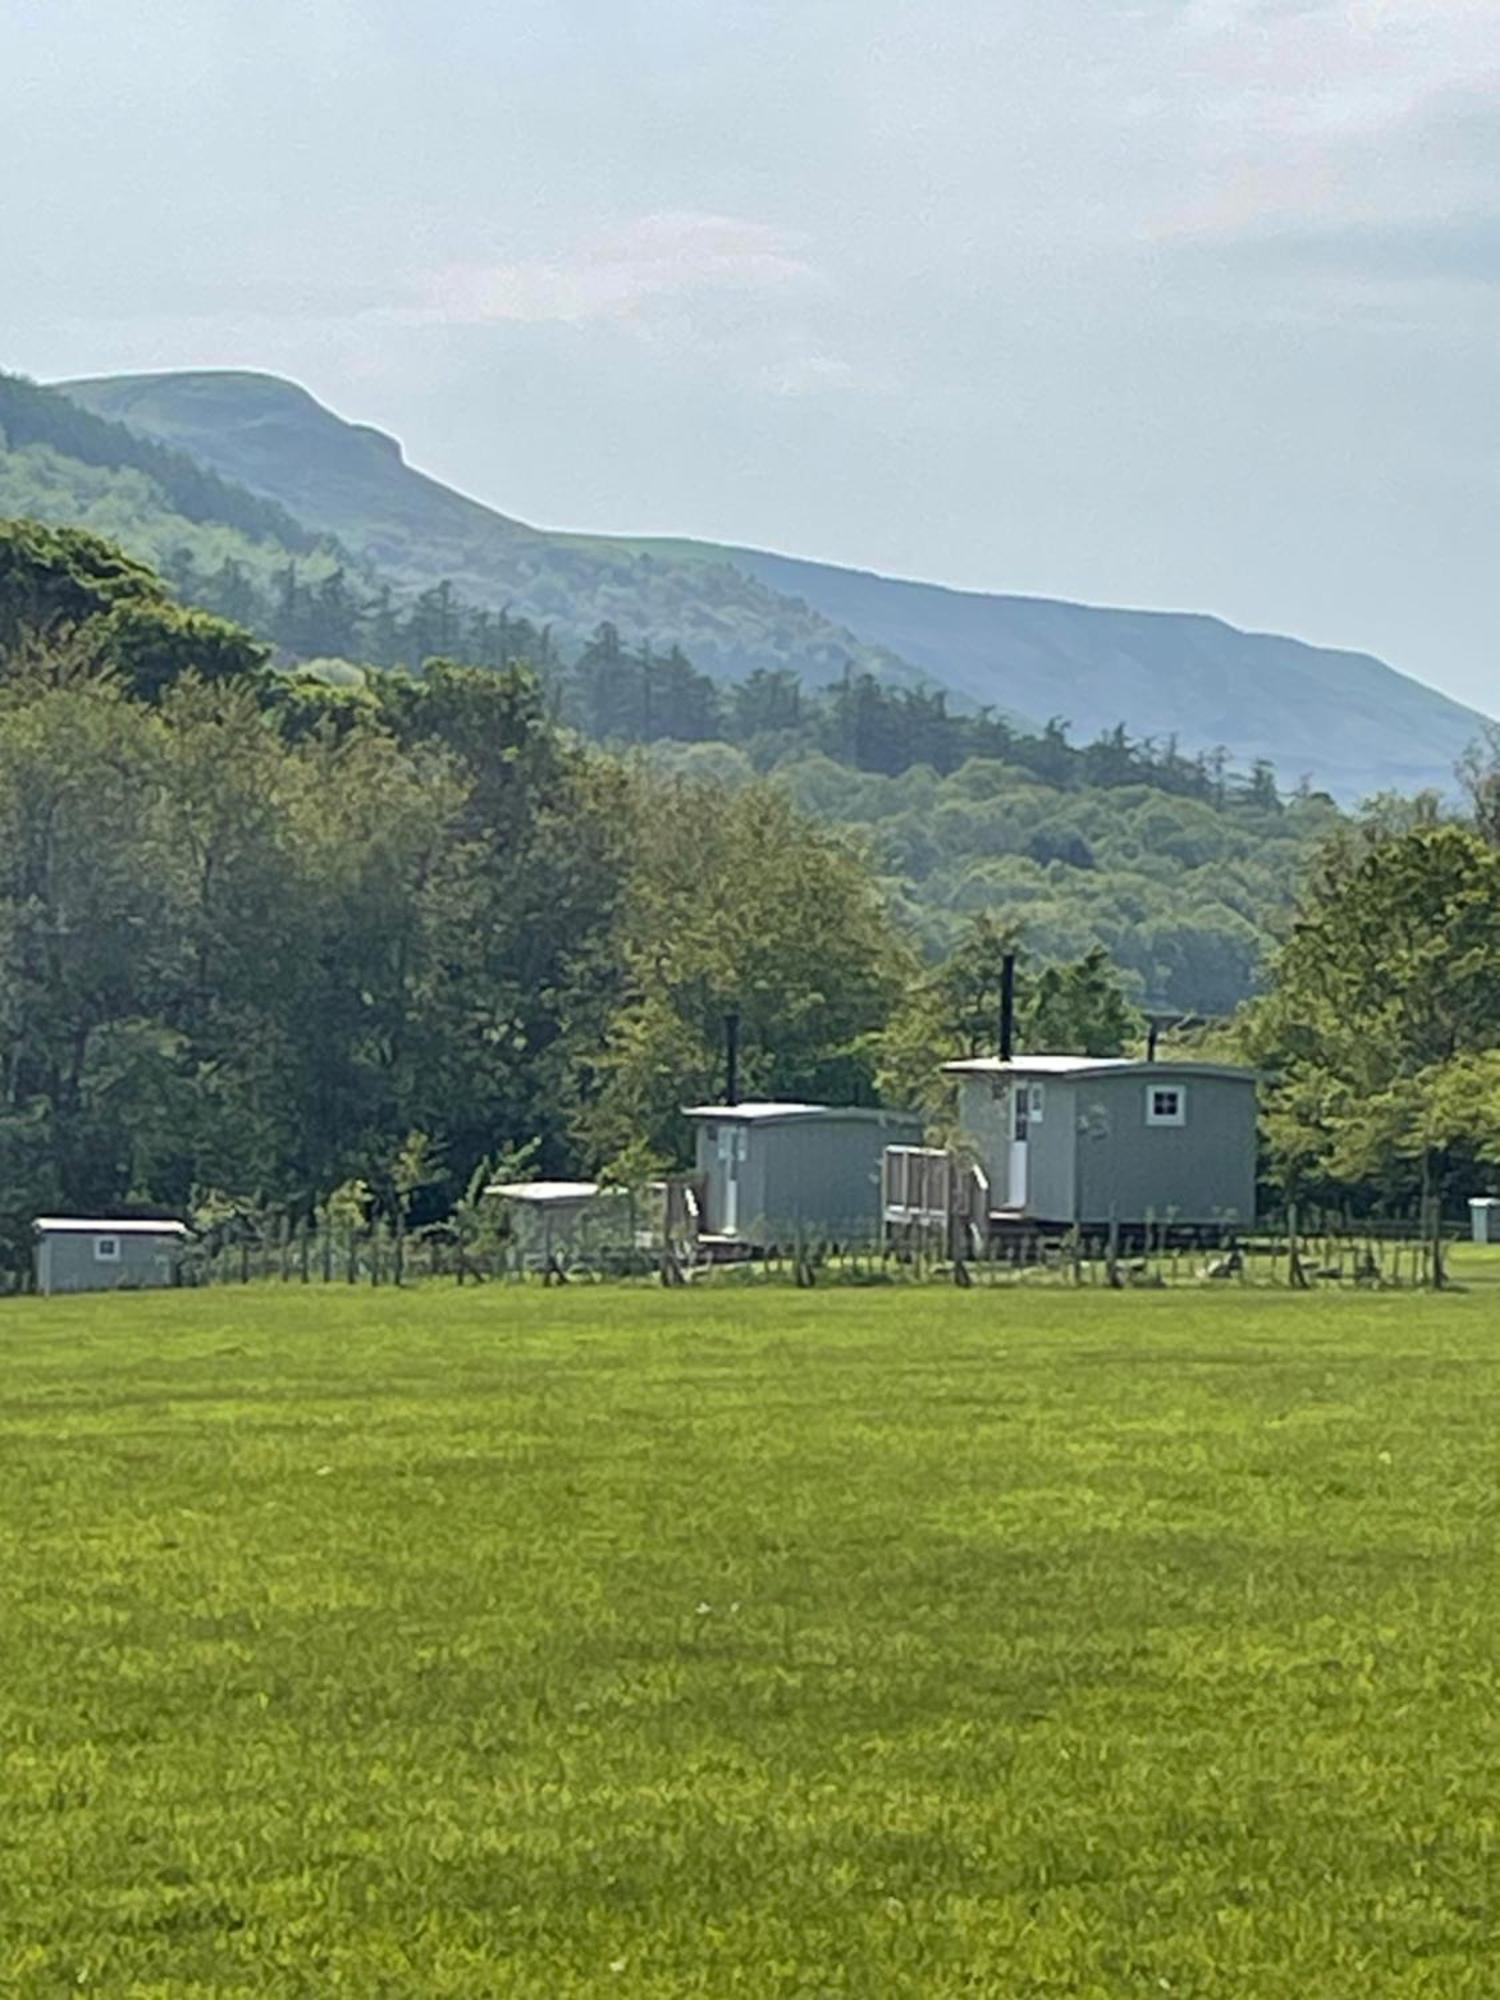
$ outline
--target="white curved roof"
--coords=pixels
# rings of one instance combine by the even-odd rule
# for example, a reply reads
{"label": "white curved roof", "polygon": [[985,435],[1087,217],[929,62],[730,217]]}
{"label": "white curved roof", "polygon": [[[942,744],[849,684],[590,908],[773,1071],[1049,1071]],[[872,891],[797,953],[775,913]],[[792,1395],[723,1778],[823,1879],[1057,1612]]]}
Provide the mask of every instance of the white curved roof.
{"label": "white curved roof", "polygon": [[844,1107],[794,1101],[758,1101],[750,1100],[731,1105],[707,1105],[684,1107],[683,1115],[689,1118],[764,1123],[819,1118],[876,1123],[914,1124],[920,1121],[916,1113],[879,1107],[859,1106]]}
{"label": "white curved roof", "polygon": [[183,1222],[169,1219],[96,1219],[73,1217],[42,1216],[35,1219],[33,1227],[37,1232],[58,1233],[65,1232],[110,1235],[187,1235],[189,1231]]}
{"label": "white curved roof", "polygon": [[1117,1074],[1204,1076],[1254,1083],[1258,1072],[1246,1067],[1159,1055],[1155,1059],[1118,1057],[1111,1058],[1076,1055],[1018,1056],[1008,1061],[993,1056],[951,1061],[941,1065],[946,1074],[1003,1076],[1010,1075],[1042,1077],[1099,1076]]}
{"label": "white curved roof", "polygon": [[529,1203],[540,1207],[582,1203],[594,1199],[601,1191],[597,1182],[539,1180],[534,1182],[489,1184],[484,1193],[505,1199]]}

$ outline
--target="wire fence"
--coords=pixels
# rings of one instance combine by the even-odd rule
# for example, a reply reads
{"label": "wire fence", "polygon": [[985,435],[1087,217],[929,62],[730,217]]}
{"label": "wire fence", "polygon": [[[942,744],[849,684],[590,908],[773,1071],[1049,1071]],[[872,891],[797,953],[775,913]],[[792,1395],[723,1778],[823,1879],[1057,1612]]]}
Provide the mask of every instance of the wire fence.
{"label": "wire fence", "polygon": [[1017,1229],[979,1239],[939,1222],[888,1229],[871,1224],[831,1232],[789,1228],[746,1243],[662,1239],[615,1223],[577,1230],[543,1244],[529,1236],[467,1238],[450,1227],[410,1233],[382,1224],[343,1228],[282,1222],[201,1241],[187,1248],[178,1267],[179,1283],[192,1286],[263,1283],[363,1286],[638,1283],[816,1287],[820,1285],[1064,1286],[1118,1290],[1232,1286],[1301,1291],[1339,1289],[1438,1289],[1449,1281],[1449,1247],[1460,1232],[1431,1210],[1413,1219],[1359,1220],[1317,1212],[1294,1212],[1247,1227],[1226,1223],[1188,1228],[1169,1223],[1053,1230]]}
{"label": "wire fence", "polygon": [[244,1230],[189,1246],[178,1263],[178,1282],[189,1287],[277,1282],[289,1285],[401,1286],[441,1280],[457,1284],[538,1279],[547,1283],[567,1283],[574,1277],[617,1278],[650,1276],[660,1260],[625,1238],[602,1240],[597,1236],[544,1251],[523,1240],[467,1242],[449,1229],[408,1233],[391,1227],[334,1228],[310,1226],[258,1231]]}

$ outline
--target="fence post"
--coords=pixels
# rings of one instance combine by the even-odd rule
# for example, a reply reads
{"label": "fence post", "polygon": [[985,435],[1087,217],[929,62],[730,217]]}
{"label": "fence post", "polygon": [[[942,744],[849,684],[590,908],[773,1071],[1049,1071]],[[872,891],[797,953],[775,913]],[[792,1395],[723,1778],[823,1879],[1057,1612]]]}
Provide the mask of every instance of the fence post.
{"label": "fence post", "polygon": [[1296,1204],[1288,1204],[1287,1217],[1288,1260],[1288,1283],[1291,1288],[1308,1289],[1308,1281],[1301,1260],[1298,1236],[1298,1214]]}
{"label": "fence post", "polygon": [[1431,1196],[1428,1205],[1430,1243],[1431,1247],[1431,1283],[1434,1290],[1444,1290],[1446,1283],[1441,1232],[1441,1197]]}

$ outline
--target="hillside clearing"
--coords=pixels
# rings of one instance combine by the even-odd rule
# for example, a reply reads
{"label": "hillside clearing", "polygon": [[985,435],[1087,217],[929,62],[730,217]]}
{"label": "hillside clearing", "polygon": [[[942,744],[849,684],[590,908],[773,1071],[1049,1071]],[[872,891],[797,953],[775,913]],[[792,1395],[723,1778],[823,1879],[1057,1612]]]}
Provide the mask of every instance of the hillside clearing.
{"label": "hillside clearing", "polygon": [[17,1993],[463,1995],[1481,1995],[1495,1992],[1500,1837],[1494,1435],[1499,1380],[1492,1295],[1361,1297],[479,1290],[380,1292],[263,1288],[6,1305],[0,1402],[0,1673],[9,1849],[0,1883],[0,1985]]}

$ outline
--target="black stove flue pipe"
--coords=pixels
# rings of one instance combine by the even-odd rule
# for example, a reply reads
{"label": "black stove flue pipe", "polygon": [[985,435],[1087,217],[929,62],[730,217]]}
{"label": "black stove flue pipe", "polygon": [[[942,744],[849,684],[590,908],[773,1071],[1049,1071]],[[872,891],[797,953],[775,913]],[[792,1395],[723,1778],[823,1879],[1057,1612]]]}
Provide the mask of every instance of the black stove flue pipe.
{"label": "black stove flue pipe", "polygon": [[1003,1063],[1013,1059],[1014,1049],[1015,976],[1016,958],[1014,953],[1007,953],[1002,960],[999,1035],[999,1057]]}

